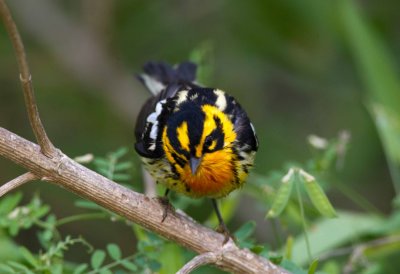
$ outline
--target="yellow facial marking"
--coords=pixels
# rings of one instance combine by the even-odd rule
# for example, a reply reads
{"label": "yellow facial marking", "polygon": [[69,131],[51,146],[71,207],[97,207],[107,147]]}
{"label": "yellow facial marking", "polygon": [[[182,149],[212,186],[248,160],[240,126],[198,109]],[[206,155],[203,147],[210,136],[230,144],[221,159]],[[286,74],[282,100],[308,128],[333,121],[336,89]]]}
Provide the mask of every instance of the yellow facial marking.
{"label": "yellow facial marking", "polygon": [[167,136],[167,125],[164,129],[162,134],[163,148],[167,158],[171,163],[175,163],[175,161],[172,156],[171,153],[173,151],[174,151],[171,144],[170,144],[169,140]]}
{"label": "yellow facial marking", "polygon": [[187,151],[190,151],[189,146],[190,141],[188,135],[188,127],[187,122],[184,122],[176,129],[177,133],[177,137],[180,143],[182,148]]}
{"label": "yellow facial marking", "polygon": [[[222,126],[222,130],[224,134],[224,147],[228,145],[233,142],[236,138],[236,134],[234,130],[234,127],[228,116],[216,107],[211,105],[202,105],[202,109],[205,115],[204,125],[203,132],[199,145],[196,146],[196,157],[202,157],[202,149],[204,145],[205,138],[212,133],[213,130],[217,128],[217,125],[215,121],[214,116],[219,118]],[[214,146],[215,149],[216,142]]]}
{"label": "yellow facial marking", "polygon": [[208,148],[210,150],[214,150],[217,144],[217,141],[215,140],[213,140],[211,144]]}

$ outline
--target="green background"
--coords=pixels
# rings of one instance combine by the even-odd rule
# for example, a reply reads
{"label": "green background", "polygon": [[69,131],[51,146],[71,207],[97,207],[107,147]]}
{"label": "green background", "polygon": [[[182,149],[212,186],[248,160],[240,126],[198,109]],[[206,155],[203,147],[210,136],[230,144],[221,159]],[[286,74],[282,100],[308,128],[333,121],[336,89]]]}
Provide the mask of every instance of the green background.
{"label": "green background", "polygon": [[[134,140],[133,131],[136,116],[142,103],[150,95],[134,78],[147,60],[160,60],[176,63],[187,60],[195,49],[207,49],[207,66],[211,69],[206,85],[224,90],[234,96],[247,111],[258,133],[260,146],[256,161],[255,173],[265,175],[289,162],[301,162],[310,157],[310,148],[306,139],[311,133],[328,139],[335,138],[340,130],[348,130],[351,134],[351,141],[343,169],[336,178],[367,198],[371,203],[388,214],[395,191],[386,156],[369,108],[371,101],[377,101],[398,112],[400,108],[397,85],[388,83],[397,82],[400,47],[399,16],[400,2],[393,0],[373,1],[295,0],[239,1],[217,0],[195,1],[86,1],[8,1],[25,44],[41,117],[49,136],[55,145],[71,157],[89,153],[103,155],[122,146],[129,147],[131,156],[135,161],[133,186],[137,189],[141,189],[140,165],[133,149]],[[3,27],[0,27],[0,126],[12,131],[30,140],[34,140],[26,115],[13,50]],[[120,244],[128,252],[135,251],[135,242],[130,231],[122,224],[103,221],[85,221],[62,227],[64,233],[84,236],[97,247],[111,241]],[[76,197],[65,190],[41,181],[21,187],[26,199],[39,192],[44,201],[50,204],[57,216],[69,216],[78,210],[72,205]],[[235,227],[250,219],[259,220],[256,237],[267,240],[269,232],[265,229],[264,212],[258,210],[250,198],[244,196],[230,226]],[[7,160],[0,158],[0,182],[6,182],[24,171]],[[336,190],[329,192],[334,208],[360,210],[356,205]],[[208,202],[206,212],[195,203],[188,213],[201,221],[212,210]],[[20,234],[18,240],[34,249],[38,247],[31,231]]]}

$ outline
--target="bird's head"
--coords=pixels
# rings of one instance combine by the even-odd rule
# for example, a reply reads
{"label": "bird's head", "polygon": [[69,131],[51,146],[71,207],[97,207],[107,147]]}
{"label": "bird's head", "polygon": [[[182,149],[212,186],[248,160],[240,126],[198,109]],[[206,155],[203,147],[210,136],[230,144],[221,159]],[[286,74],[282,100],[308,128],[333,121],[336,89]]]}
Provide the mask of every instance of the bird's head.
{"label": "bird's head", "polygon": [[220,185],[232,181],[234,177],[235,158],[233,147],[236,137],[233,123],[225,113],[215,106],[207,104],[199,106],[189,103],[186,107],[182,107],[173,114],[167,122],[162,134],[163,148],[167,159],[179,175],[180,179],[191,187],[204,188],[207,189],[196,189],[197,192],[202,192],[213,191],[213,185]]}

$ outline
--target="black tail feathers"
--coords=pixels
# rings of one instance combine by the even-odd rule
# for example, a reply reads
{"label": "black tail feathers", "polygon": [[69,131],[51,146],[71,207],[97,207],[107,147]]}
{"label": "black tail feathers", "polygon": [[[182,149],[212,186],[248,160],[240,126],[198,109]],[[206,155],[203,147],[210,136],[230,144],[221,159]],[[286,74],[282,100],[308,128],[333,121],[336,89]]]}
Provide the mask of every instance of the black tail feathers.
{"label": "black tail feathers", "polygon": [[157,94],[167,86],[173,84],[190,84],[195,81],[196,75],[197,66],[193,63],[189,62],[184,62],[179,64],[174,67],[166,63],[162,62],[147,62],[143,67],[144,74],[138,76],[139,80],[154,94]]}

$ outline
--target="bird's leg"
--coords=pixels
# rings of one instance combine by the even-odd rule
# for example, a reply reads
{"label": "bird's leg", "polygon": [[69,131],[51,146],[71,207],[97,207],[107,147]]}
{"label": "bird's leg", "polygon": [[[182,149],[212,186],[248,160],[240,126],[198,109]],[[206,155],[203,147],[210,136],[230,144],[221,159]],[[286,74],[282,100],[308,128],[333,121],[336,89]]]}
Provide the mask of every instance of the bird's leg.
{"label": "bird's leg", "polygon": [[164,209],[161,222],[164,222],[168,214],[168,211],[171,210],[173,211],[174,209],[169,200],[168,196],[170,189],[167,188],[165,192],[164,196],[158,198],[158,199],[164,208]]}
{"label": "bird's leg", "polygon": [[219,225],[217,229],[217,232],[224,234],[225,238],[223,243],[225,244],[229,239],[230,238],[234,239],[234,236],[230,234],[230,233],[226,225],[223,220],[222,216],[219,210],[216,199],[211,199],[212,203],[213,206],[217,216],[219,223]]}

